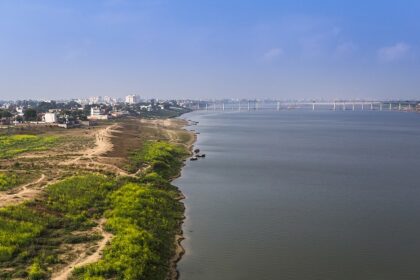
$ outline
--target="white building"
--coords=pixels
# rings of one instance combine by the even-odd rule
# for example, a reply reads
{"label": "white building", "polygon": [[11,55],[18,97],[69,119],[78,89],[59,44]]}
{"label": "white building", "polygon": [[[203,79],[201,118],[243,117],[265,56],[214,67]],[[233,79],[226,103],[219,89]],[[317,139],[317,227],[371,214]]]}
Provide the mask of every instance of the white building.
{"label": "white building", "polygon": [[44,121],[47,123],[56,123],[57,121],[57,117],[56,113],[45,113],[44,117]]}
{"label": "white building", "polygon": [[127,97],[126,95],[125,102],[126,103],[131,104],[135,104],[140,102],[140,97],[136,95],[128,95]]}
{"label": "white building", "polygon": [[140,106],[140,110],[148,111],[152,111],[152,105],[148,104],[150,105],[142,105]]}
{"label": "white building", "polygon": [[101,109],[97,107],[91,107],[91,116],[94,116],[101,115]]}
{"label": "white building", "polygon": [[95,97],[90,97],[89,100],[89,104],[98,104],[102,103],[102,99],[103,100],[101,96],[93,96]]}
{"label": "white building", "polygon": [[22,107],[17,107],[16,110],[19,116],[23,116],[24,114],[24,108]]}
{"label": "white building", "polygon": [[118,102],[117,101],[116,99],[109,96],[105,96],[103,99],[103,102],[104,100],[105,104],[109,104],[112,105]]}
{"label": "white building", "polygon": [[109,118],[110,117],[106,114],[103,114],[102,110],[100,108],[96,107],[91,107],[91,113],[88,117],[89,120],[108,120]]}

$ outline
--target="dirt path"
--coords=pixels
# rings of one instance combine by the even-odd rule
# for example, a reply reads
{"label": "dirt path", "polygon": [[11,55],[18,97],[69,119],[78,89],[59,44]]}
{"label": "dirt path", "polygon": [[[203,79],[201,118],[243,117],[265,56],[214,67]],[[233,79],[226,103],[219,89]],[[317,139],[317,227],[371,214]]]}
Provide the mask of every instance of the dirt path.
{"label": "dirt path", "polygon": [[[54,274],[51,279],[54,280],[66,280],[71,274],[75,267],[79,267],[93,263],[98,261],[101,257],[103,251],[106,245],[112,238],[112,234],[104,230],[105,219],[101,219],[97,228],[103,237],[102,241],[101,239],[98,244],[92,247],[97,247],[96,251],[92,255],[88,255],[84,253],[72,262],[66,266],[60,271]],[[89,249],[89,247],[85,252]]]}
{"label": "dirt path", "polygon": [[[92,165],[103,170],[109,171],[121,176],[130,176],[127,172],[116,166],[112,164],[105,163],[97,161],[101,156],[113,149],[113,145],[111,141],[112,133],[118,126],[118,124],[114,124],[98,131],[95,135],[95,147],[83,151],[81,155],[73,159],[64,162],[59,165],[81,165],[83,164],[88,165]],[[81,162],[85,160],[87,162]]]}
{"label": "dirt path", "polygon": [[113,148],[112,144],[110,140],[110,137],[112,137],[111,131],[117,127],[117,124],[115,124],[102,129],[95,134],[95,147],[93,148],[88,149],[82,152],[82,155],[70,160],[63,163],[61,164],[66,165],[75,164],[83,158],[88,159],[93,159],[93,157],[102,155],[109,151]]}
{"label": "dirt path", "polygon": [[[115,173],[121,176],[130,176],[127,172],[114,165],[96,161],[97,158],[111,150],[112,150],[113,146],[110,139],[112,136],[111,132],[118,126],[114,124],[98,131],[95,135],[95,147],[86,150],[81,153],[81,155],[67,161],[60,163],[60,165],[92,165],[97,168]],[[17,188],[15,188],[16,192],[12,191],[1,193],[0,191],[0,207],[4,207],[10,205],[20,203],[24,201],[36,198],[41,193],[45,186],[41,188],[34,188],[34,186],[42,183],[46,177],[44,173],[40,178],[34,181]],[[82,162],[82,160],[87,160],[87,162]]]}
{"label": "dirt path", "polygon": [[12,204],[16,204],[26,200],[29,200],[34,198],[43,190],[40,188],[36,189],[34,188],[30,188],[31,186],[35,186],[42,183],[45,179],[46,177],[43,173],[40,178],[36,180],[26,184],[18,188],[18,191],[15,193],[11,192],[7,193],[1,193],[0,196],[0,207],[4,207]]}

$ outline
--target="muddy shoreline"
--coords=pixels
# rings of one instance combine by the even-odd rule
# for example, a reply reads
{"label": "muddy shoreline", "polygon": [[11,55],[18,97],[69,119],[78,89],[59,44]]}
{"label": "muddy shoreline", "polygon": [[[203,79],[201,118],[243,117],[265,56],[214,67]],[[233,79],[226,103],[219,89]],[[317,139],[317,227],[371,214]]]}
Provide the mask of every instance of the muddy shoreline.
{"label": "muddy shoreline", "polygon": [[[175,236],[175,241],[174,239],[175,247],[175,251],[173,256],[170,261],[170,268],[168,278],[168,280],[178,280],[180,276],[177,266],[178,263],[182,258],[185,253],[185,249],[182,245],[182,241],[185,239],[182,228],[184,222],[186,217],[185,214],[185,203],[181,202],[183,206],[184,210],[184,214],[179,224],[178,232]],[[186,161],[192,154],[194,145],[197,140],[197,134],[194,132],[186,129],[187,125],[188,126],[192,124],[186,120],[182,120],[184,123],[182,129],[187,132],[193,136],[193,141],[192,141],[186,145],[189,151],[189,155],[183,159]],[[185,161],[184,163],[177,176],[175,176],[171,179],[171,183],[176,179],[181,177],[182,170],[185,166]],[[176,186],[179,192],[179,196],[177,199],[178,201],[182,201],[186,198],[180,190],[178,186]]]}

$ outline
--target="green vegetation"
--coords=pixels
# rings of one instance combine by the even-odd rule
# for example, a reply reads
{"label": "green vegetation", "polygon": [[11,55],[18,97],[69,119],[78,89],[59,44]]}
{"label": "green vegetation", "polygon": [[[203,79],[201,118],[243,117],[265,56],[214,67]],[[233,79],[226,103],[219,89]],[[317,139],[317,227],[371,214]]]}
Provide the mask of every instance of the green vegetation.
{"label": "green vegetation", "polygon": [[47,203],[48,207],[53,210],[64,214],[69,220],[73,221],[74,227],[79,228],[86,225],[84,223],[89,222],[91,218],[99,218],[105,209],[107,196],[112,189],[115,188],[115,183],[105,176],[93,175],[88,175],[84,176],[79,176],[71,177],[65,180],[50,186],[47,190],[47,194],[48,198]]}
{"label": "green vegetation", "polygon": [[0,191],[4,191],[12,188],[18,185],[19,185],[19,181],[20,181],[16,175],[17,174],[7,174],[3,172],[0,172]]}
{"label": "green vegetation", "polygon": [[[111,177],[94,174],[73,176],[47,187],[44,195],[38,199],[16,206],[6,207],[0,210],[0,279],[22,278],[27,279],[48,279],[51,275],[50,267],[60,262],[59,256],[63,254],[63,244],[72,244],[94,242],[102,237],[97,234],[93,234],[90,230],[97,225],[97,221],[102,217],[106,218],[105,229],[115,235],[111,242],[106,246],[101,259],[97,262],[74,270],[72,279],[93,279],[160,280],[166,278],[175,247],[174,236],[178,232],[184,209],[182,203],[178,201],[179,191],[170,184],[170,179],[178,173],[182,165],[182,160],[187,154],[184,148],[167,142],[157,141],[149,141],[144,144],[142,149],[134,153],[131,158],[132,166],[136,168],[147,166],[141,176],[135,179],[127,177],[115,180]],[[3,141],[1,145],[9,147],[14,146]],[[30,144],[31,149],[38,145]]]}
{"label": "green vegetation", "polygon": [[126,183],[110,195],[110,209],[105,212],[107,230],[111,231],[114,235],[112,242],[104,251],[102,259],[98,262],[75,270],[74,279],[94,279],[159,280],[166,278],[169,267],[169,261],[174,252],[174,237],[179,228],[183,213],[183,205],[178,201],[179,191],[169,183],[170,178],[178,173],[182,164],[182,159],[186,154],[185,149],[166,142],[154,142],[150,141],[145,144],[141,150],[133,154],[132,160],[137,167],[147,164],[151,166],[140,179],[140,183]]}
{"label": "green vegetation", "polygon": [[9,118],[13,116],[11,112],[7,110],[1,109],[0,110],[0,119],[5,118]]}
{"label": "green vegetation", "polygon": [[36,110],[32,108],[29,108],[24,111],[24,117],[25,121],[37,121],[38,117],[37,114],[37,110]]}
{"label": "green vegetation", "polygon": [[148,141],[143,145],[142,149],[133,153],[130,158],[130,165],[129,170],[133,172],[142,167],[150,166],[148,172],[154,172],[162,177],[166,179],[176,175],[179,171],[182,165],[182,159],[186,154],[185,149],[179,146],[174,145],[167,142],[159,141]]}
{"label": "green vegetation", "polygon": [[56,143],[59,137],[49,136],[23,135],[11,135],[9,136],[0,136],[0,158],[9,158],[21,153],[33,151],[40,151],[45,150],[52,146],[52,144]]}
{"label": "green vegetation", "polygon": [[7,261],[18,254],[23,252],[23,249],[31,245],[35,238],[39,236],[45,229],[49,222],[49,215],[40,215],[36,210],[32,209],[26,205],[19,205],[21,206],[16,206],[0,209],[0,261],[2,262]]}
{"label": "green vegetation", "polygon": [[60,252],[60,245],[65,243],[72,244],[97,240],[99,236],[72,236],[72,231],[89,229],[96,225],[95,218],[102,216],[108,195],[116,186],[115,182],[104,176],[92,174],[88,175],[71,177],[48,187],[45,200],[36,200],[16,206],[12,206],[0,209],[0,279],[6,279],[20,277],[25,277],[31,279],[45,279],[49,274],[47,268],[58,261],[57,257]]}
{"label": "green vegetation", "polygon": [[115,236],[112,242],[103,253],[103,257],[99,262],[76,270],[75,275],[78,279],[145,279],[150,280],[165,279],[168,270],[169,260],[172,255],[174,246],[174,236],[178,228],[179,223],[182,218],[183,209],[181,204],[175,199],[176,191],[158,190],[152,186],[130,183],[123,186],[111,195],[111,210],[106,212],[107,222],[107,229],[112,232]]}
{"label": "green vegetation", "polygon": [[12,171],[9,171],[5,172],[0,172],[0,191],[6,191],[23,184],[27,183],[32,180],[37,179],[35,178],[40,175],[35,172],[30,171],[17,173]]}

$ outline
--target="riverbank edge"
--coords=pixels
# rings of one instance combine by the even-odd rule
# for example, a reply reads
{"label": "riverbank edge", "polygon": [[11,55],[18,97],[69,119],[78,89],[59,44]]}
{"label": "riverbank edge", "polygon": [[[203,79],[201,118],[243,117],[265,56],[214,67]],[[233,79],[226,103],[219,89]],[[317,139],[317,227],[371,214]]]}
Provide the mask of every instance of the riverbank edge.
{"label": "riverbank edge", "polygon": [[[182,218],[179,223],[177,231],[174,238],[174,243],[175,247],[174,254],[170,260],[169,265],[168,280],[178,280],[180,277],[180,273],[177,266],[179,262],[182,258],[185,253],[185,249],[182,245],[182,241],[185,240],[183,229],[183,225],[186,218],[185,211],[186,213],[186,207],[183,201],[186,198],[178,186],[172,185],[178,189],[179,195],[176,199],[178,201],[182,204],[184,211]],[[172,184],[174,180],[182,176],[182,170],[186,164],[186,160],[193,154],[193,150],[194,146],[197,141],[197,134],[193,131],[187,129],[186,127],[190,125],[190,121],[177,117],[176,119],[183,121],[182,130],[186,131],[193,137],[191,142],[186,145],[188,151],[188,155],[183,158],[183,166],[179,169],[178,174],[170,179],[170,183]]]}

